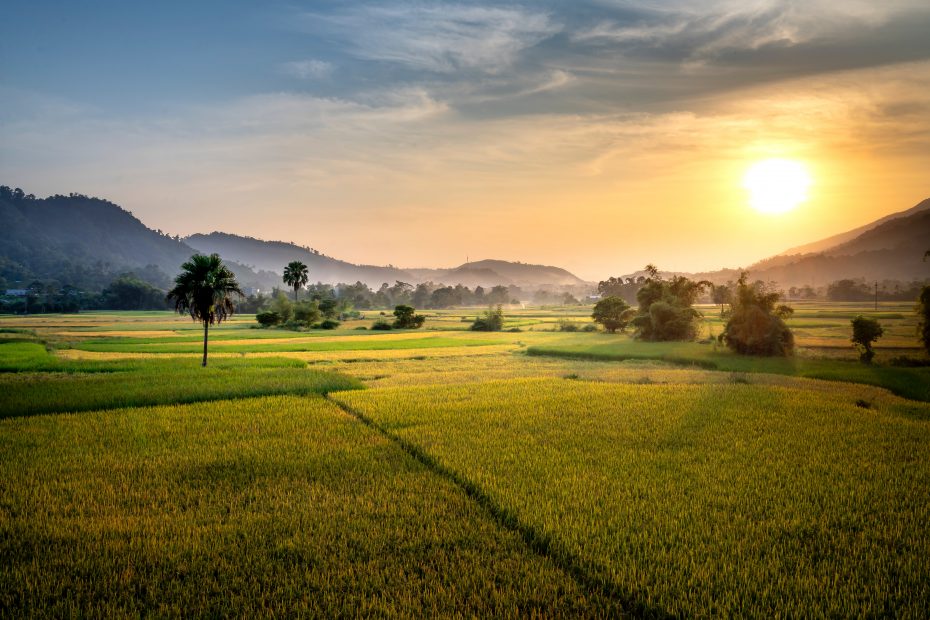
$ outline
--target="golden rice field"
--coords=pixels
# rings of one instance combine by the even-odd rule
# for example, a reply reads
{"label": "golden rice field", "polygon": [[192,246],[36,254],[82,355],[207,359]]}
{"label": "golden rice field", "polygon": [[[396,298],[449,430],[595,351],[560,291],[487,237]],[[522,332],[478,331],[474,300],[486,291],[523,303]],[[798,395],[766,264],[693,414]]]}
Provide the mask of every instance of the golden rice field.
{"label": "golden rice field", "polygon": [[[617,617],[926,617],[930,599],[930,367],[891,366],[894,357],[921,359],[910,305],[795,304],[796,357],[785,360],[743,359],[712,343],[641,343],[620,334],[556,332],[561,318],[589,325],[590,308],[510,308],[503,333],[467,332],[476,309],[431,311],[421,331],[363,331],[379,314],[330,330],[256,329],[252,316],[240,316],[211,330],[210,365],[199,368],[203,332],[188,319],[163,312],[0,317],[0,617],[133,616]],[[849,342],[849,319],[860,313],[877,316],[886,329],[872,367],[862,365]],[[717,308],[705,308],[704,335],[722,330]]]}

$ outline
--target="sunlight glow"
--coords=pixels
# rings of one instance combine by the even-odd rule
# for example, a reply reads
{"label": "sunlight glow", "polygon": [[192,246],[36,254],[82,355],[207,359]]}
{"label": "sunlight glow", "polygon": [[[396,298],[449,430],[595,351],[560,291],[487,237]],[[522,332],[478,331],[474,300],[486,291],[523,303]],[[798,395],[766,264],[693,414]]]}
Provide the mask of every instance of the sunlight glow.
{"label": "sunlight glow", "polygon": [[747,171],[743,179],[743,186],[748,190],[750,205],[759,212],[769,214],[780,214],[791,210],[808,198],[807,193],[812,180],[804,164],[797,161],[785,159],[767,159],[753,164]]}

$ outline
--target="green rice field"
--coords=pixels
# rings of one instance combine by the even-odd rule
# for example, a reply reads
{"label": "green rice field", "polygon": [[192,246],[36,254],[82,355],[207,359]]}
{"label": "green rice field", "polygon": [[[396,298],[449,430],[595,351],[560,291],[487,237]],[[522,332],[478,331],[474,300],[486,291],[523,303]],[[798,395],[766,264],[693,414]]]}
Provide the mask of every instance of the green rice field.
{"label": "green rice field", "polygon": [[[378,312],[331,330],[259,329],[248,314],[211,329],[209,366],[201,369],[202,332],[195,322],[166,312],[97,312],[72,315],[0,316],[0,617],[244,616],[365,617],[925,617],[930,605],[930,367],[917,343],[912,305],[795,304],[796,355],[786,359],[743,358],[709,338],[723,330],[718,308],[707,306],[699,342],[646,344],[619,333],[557,331],[561,320],[590,325],[590,307],[509,308],[503,332],[479,333],[466,329],[480,308],[427,311],[425,328],[408,331],[368,331]],[[886,329],[872,366],[861,364],[849,341],[851,318],[859,314],[876,317]]]}

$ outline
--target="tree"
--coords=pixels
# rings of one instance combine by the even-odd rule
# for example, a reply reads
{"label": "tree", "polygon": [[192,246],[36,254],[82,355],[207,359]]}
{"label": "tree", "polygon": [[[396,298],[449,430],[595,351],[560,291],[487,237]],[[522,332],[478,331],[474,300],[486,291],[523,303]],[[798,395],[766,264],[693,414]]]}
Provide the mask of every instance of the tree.
{"label": "tree", "polygon": [[594,306],[592,316],[595,322],[602,324],[607,332],[612,333],[616,333],[616,331],[624,331],[632,318],[636,313],[625,300],[619,297],[611,296],[599,300]]}
{"label": "tree", "polygon": [[736,288],[731,306],[732,310],[720,338],[730,349],[742,354],[772,356],[778,355],[787,356],[793,352],[794,341],[793,334],[783,320],[792,315],[794,310],[784,305],[776,305],[780,297],[779,293],[769,289],[761,282],[748,284],[748,272],[743,272],[736,284]]}
{"label": "tree", "polygon": [[882,336],[884,332],[882,328],[877,320],[859,315],[851,321],[853,331],[851,341],[860,351],[860,360],[866,364],[870,364],[875,354],[872,348],[872,343]]}
{"label": "tree", "polygon": [[636,330],[636,337],[643,340],[658,341],[693,340],[697,334],[697,324],[702,315],[692,307],[703,289],[713,285],[708,281],[693,281],[683,276],[675,276],[669,280],[663,279],[654,265],[647,265],[645,269],[647,275],[637,293],[637,299],[639,303],[638,314],[630,321]]}
{"label": "tree", "polygon": [[283,282],[294,289],[296,302],[298,298],[298,290],[308,283],[309,279],[308,269],[306,265],[300,261],[292,261],[285,267],[283,277]]}
{"label": "tree", "polygon": [[470,328],[473,331],[502,331],[504,320],[504,314],[500,303],[496,308],[490,307],[485,311],[484,315],[477,318]]}
{"label": "tree", "polygon": [[182,272],[175,277],[175,287],[166,294],[166,301],[174,301],[176,311],[180,314],[188,313],[193,320],[202,322],[204,330],[202,367],[207,367],[208,341],[209,325],[220,323],[234,313],[234,307],[231,295],[245,296],[242,291],[232,271],[224,265],[219,255],[214,253],[209,256],[194,254],[189,261],[182,264]]}
{"label": "tree", "polygon": [[396,318],[393,325],[394,329],[416,329],[422,326],[427,318],[423,315],[415,314],[415,308],[408,305],[397,305],[393,313]]}
{"label": "tree", "polygon": [[[928,354],[930,354],[930,285],[926,285],[921,290],[918,300],[917,311],[919,319],[917,328],[920,342],[922,343]],[[927,250],[924,255],[924,261],[930,256],[930,250]]]}

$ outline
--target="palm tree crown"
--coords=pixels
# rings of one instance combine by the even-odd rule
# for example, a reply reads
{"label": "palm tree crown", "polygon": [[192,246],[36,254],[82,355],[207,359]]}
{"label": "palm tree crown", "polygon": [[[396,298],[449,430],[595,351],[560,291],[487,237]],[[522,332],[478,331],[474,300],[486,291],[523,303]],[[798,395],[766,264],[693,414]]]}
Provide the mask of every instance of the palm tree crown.
{"label": "palm tree crown", "polygon": [[285,268],[283,278],[284,283],[293,288],[295,292],[295,300],[296,302],[299,289],[306,285],[309,280],[308,269],[306,265],[300,261],[291,261]]}
{"label": "palm tree crown", "polygon": [[192,319],[201,321],[204,326],[204,345],[203,366],[206,366],[208,325],[220,323],[234,313],[234,307],[230,295],[244,295],[232,271],[224,265],[218,253],[208,256],[196,254],[181,266],[182,270],[175,279],[175,287],[167,293],[166,300],[174,301],[176,311],[181,314],[188,313]]}

